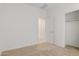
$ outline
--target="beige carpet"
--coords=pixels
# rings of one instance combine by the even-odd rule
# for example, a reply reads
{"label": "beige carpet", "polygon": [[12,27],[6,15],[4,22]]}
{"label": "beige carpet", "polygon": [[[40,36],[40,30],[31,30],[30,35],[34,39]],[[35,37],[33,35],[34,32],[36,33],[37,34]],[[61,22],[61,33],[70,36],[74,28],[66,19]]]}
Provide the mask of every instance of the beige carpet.
{"label": "beige carpet", "polygon": [[8,51],[4,51],[2,54],[2,56],[79,56],[79,50],[75,48],[70,48],[72,47],[68,48],[70,47],[66,48],[62,48],[52,44],[48,43],[44,43],[36,45],[32,46],[26,47],[21,48]]}

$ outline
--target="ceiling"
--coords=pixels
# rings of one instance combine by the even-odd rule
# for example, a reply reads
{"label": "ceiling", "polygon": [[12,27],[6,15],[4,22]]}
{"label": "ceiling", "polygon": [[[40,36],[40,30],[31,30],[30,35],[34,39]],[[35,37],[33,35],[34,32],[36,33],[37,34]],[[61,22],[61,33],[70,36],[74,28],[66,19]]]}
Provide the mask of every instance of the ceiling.
{"label": "ceiling", "polygon": [[54,7],[58,5],[60,3],[26,3],[26,5],[30,5],[36,7],[38,7],[44,9]]}

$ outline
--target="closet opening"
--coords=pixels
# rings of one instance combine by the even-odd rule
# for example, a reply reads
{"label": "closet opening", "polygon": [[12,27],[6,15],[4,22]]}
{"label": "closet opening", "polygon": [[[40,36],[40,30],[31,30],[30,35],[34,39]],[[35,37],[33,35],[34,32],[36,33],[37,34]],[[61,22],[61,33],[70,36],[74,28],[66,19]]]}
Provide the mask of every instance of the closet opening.
{"label": "closet opening", "polygon": [[65,15],[66,19],[65,24],[65,29],[66,37],[65,35],[66,42],[65,40],[66,47],[72,47],[79,48],[79,10],[75,10],[77,11],[70,12]]}

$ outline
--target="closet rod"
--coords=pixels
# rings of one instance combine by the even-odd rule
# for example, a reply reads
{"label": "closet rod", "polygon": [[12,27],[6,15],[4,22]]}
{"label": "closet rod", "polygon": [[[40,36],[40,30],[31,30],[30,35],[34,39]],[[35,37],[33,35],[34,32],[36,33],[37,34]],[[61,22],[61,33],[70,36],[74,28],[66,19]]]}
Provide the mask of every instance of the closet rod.
{"label": "closet rod", "polygon": [[64,21],[67,22],[79,21],[79,20],[73,20],[69,21]]}

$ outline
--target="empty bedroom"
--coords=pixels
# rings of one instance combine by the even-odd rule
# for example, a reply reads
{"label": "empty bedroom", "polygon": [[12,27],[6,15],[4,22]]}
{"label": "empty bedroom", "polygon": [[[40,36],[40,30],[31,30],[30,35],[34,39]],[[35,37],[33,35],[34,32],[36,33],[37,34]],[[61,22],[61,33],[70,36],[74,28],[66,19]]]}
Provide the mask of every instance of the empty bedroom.
{"label": "empty bedroom", "polygon": [[79,3],[0,3],[0,55],[3,56],[79,56],[79,36],[78,38],[79,32]]}

